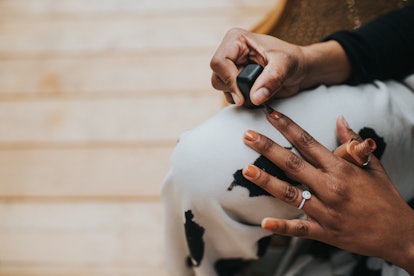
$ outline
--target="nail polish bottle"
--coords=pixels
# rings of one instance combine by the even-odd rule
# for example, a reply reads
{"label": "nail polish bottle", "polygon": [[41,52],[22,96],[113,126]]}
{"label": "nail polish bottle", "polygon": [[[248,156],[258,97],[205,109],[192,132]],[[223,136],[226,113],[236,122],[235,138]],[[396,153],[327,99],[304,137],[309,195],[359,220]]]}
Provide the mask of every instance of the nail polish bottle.
{"label": "nail polish bottle", "polygon": [[370,155],[376,148],[376,144],[374,140],[370,138],[368,138],[361,142],[354,139],[352,139],[348,142],[341,145],[336,149],[335,149],[333,153],[338,156],[344,159],[361,167],[367,165],[370,159]]}
{"label": "nail polish bottle", "polygon": [[244,106],[250,109],[260,108],[262,106],[257,106],[252,103],[250,99],[250,91],[255,81],[261,73],[263,71],[263,67],[257,64],[249,64],[241,71],[237,77],[237,83],[243,95],[245,102],[244,101]]}

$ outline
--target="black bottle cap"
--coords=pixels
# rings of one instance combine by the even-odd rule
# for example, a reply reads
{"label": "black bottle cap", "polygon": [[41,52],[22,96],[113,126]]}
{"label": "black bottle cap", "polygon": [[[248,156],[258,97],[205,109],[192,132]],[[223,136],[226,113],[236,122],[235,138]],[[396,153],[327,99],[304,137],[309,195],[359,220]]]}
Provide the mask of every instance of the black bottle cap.
{"label": "black bottle cap", "polygon": [[244,104],[245,107],[252,109],[262,107],[253,104],[250,99],[250,90],[258,76],[260,75],[263,70],[263,66],[256,64],[249,64],[241,71],[237,77],[237,83],[243,95],[245,101]]}

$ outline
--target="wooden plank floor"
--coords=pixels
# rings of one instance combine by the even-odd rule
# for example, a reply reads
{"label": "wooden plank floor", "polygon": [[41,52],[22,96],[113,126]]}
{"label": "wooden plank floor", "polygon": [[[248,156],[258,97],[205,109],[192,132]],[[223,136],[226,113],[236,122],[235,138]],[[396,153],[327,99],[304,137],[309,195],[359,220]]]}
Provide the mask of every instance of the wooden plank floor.
{"label": "wooden plank floor", "polygon": [[203,121],[222,107],[222,96],[211,88],[209,60],[227,30],[232,27],[252,28],[276,5],[276,0],[247,1],[215,0],[0,0],[0,275],[166,275],[162,260],[162,211],[159,194],[161,182],[168,169],[169,157],[179,134]]}

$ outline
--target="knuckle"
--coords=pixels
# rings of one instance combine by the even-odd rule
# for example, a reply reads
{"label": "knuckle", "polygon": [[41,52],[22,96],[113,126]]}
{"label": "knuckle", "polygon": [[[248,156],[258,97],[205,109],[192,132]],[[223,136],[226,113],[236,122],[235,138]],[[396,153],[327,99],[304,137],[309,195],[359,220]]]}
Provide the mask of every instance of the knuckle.
{"label": "knuckle", "polygon": [[[342,183],[336,182],[331,182],[327,191],[328,192],[327,196],[326,201],[327,204],[334,209],[336,209],[340,206],[342,206],[351,200],[350,199],[349,189]],[[331,214],[334,215],[334,213]]]}
{"label": "knuckle", "polygon": [[260,145],[260,149],[262,152],[263,153],[267,153],[272,151],[274,147],[274,142],[271,140],[267,138],[261,139],[262,143]]}
{"label": "knuckle", "polygon": [[289,234],[288,233],[288,227],[286,223],[282,223],[284,224],[279,225],[278,229],[278,233],[279,233],[283,235]]}
{"label": "knuckle", "polygon": [[340,172],[331,176],[328,187],[335,198],[336,203],[337,202],[341,202],[345,200],[349,199],[349,190],[346,184],[345,179],[349,179],[354,173],[354,169],[351,165],[346,163],[347,162],[341,162],[336,166],[335,167],[335,172]]}
{"label": "knuckle", "polygon": [[299,170],[304,168],[305,164],[303,159],[299,157],[295,154],[291,152],[290,152],[288,157],[286,160],[286,164],[287,168],[288,168],[295,171]]}
{"label": "knuckle", "polygon": [[292,120],[286,116],[282,114],[278,121],[278,128],[282,133],[287,131],[294,126],[294,124]]}
{"label": "knuckle", "polygon": [[295,230],[295,235],[299,237],[309,236],[308,235],[309,230],[307,225],[305,223],[301,222],[295,225],[295,227],[294,232]]}
{"label": "knuckle", "polygon": [[304,131],[300,131],[298,140],[301,145],[305,147],[309,147],[315,144],[316,142],[316,141],[308,132]]}
{"label": "knuckle", "polygon": [[283,198],[288,202],[292,202],[296,201],[298,197],[298,193],[297,189],[293,186],[291,185],[287,185],[284,190],[283,193]]}
{"label": "knuckle", "polygon": [[343,221],[344,216],[343,214],[338,212],[333,208],[327,208],[327,210],[326,212],[329,217],[329,221],[327,222],[326,223],[326,227],[330,230],[331,234],[338,232],[342,232],[347,225],[347,223]]}
{"label": "knuckle", "polygon": [[229,75],[227,75],[223,77],[222,80],[223,82],[226,87],[231,87],[232,81],[233,83],[233,78]]}
{"label": "knuckle", "polygon": [[263,189],[268,190],[268,189],[271,185],[272,183],[270,175],[266,174],[267,173],[263,173],[261,174],[260,175],[260,176],[258,180],[258,183]]}
{"label": "knuckle", "polygon": [[215,89],[219,90],[221,82],[218,77],[215,73],[213,73],[211,79],[211,83],[214,89]]}
{"label": "knuckle", "polygon": [[342,185],[336,182],[335,182],[331,184],[331,191],[336,197],[344,199],[347,195],[347,189]]}
{"label": "knuckle", "polygon": [[[330,207],[332,206],[327,206],[326,208],[326,212],[329,217],[334,221],[337,222],[341,222],[344,215],[338,212],[337,212],[336,208]],[[342,224],[340,223],[336,224],[337,225],[341,225],[341,226],[338,227],[342,227]]]}
{"label": "knuckle", "polygon": [[214,55],[210,62],[210,68],[214,71],[215,71],[219,68],[220,68],[222,61],[221,57],[220,59],[216,54],[215,57]]}
{"label": "knuckle", "polygon": [[229,36],[238,35],[245,32],[244,30],[240,28],[234,27],[235,28],[231,28],[227,31],[226,36]]}

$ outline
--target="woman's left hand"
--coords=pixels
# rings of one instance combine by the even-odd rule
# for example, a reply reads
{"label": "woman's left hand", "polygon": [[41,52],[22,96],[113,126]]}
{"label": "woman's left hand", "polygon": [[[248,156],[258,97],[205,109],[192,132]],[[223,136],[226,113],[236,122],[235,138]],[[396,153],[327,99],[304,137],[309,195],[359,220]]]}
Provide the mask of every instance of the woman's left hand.
{"label": "woman's left hand", "polygon": [[[339,157],[323,146],[304,130],[289,118],[274,110],[267,117],[271,124],[285,136],[300,153],[302,157],[298,156],[264,136],[250,130],[245,133],[244,140],[246,144],[270,160],[284,171],[293,180],[308,186],[312,197],[304,201],[303,210],[307,214],[307,219],[288,220],[273,218],[265,218],[262,222],[262,227],[276,234],[301,237],[320,241],[358,254],[379,257],[394,263],[413,273],[414,269],[414,212],[408,205],[396,189],[378,159],[373,156],[368,165],[362,168],[350,163]],[[300,206],[302,202],[302,188],[281,180],[272,176],[252,165],[248,165],[243,170],[243,175],[249,180],[283,201],[296,207]],[[353,138],[361,138],[351,130],[342,116],[337,121],[337,131],[342,144]]]}

